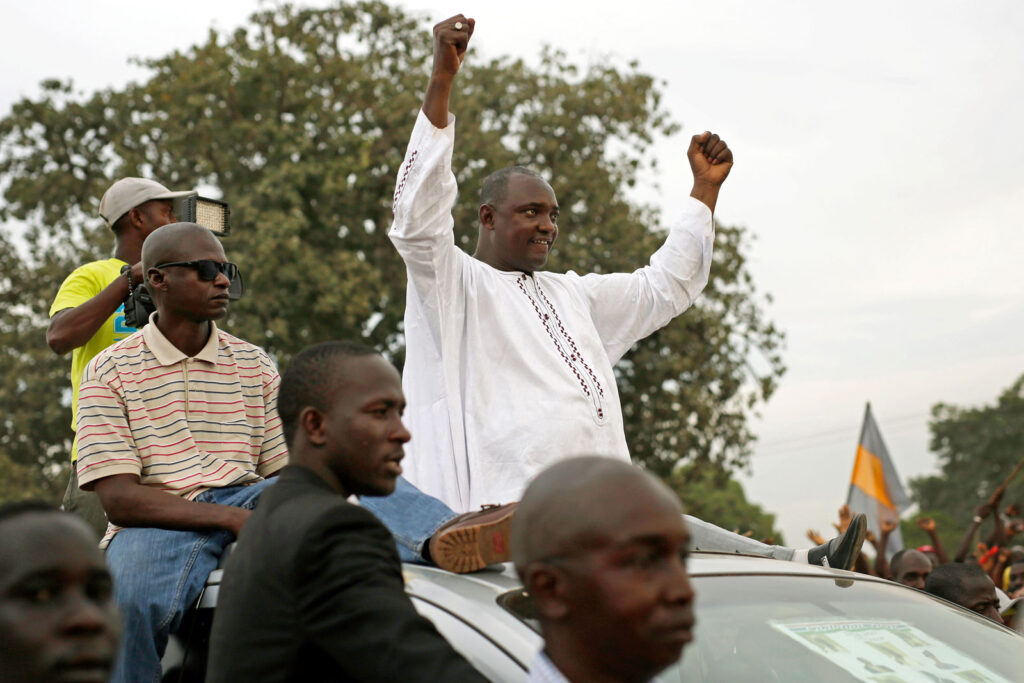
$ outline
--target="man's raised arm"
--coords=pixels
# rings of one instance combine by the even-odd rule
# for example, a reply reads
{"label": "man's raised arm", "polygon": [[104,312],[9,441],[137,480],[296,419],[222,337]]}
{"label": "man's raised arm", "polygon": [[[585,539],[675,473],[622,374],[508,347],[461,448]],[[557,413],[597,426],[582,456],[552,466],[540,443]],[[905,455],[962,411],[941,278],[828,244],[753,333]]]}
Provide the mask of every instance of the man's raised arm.
{"label": "man's raised arm", "polygon": [[466,51],[475,26],[475,20],[458,14],[435,25],[433,29],[434,39],[434,48],[433,69],[423,103],[423,112],[436,128],[442,129],[448,126],[449,99],[454,79],[465,57]]}
{"label": "man's raised arm", "polygon": [[409,269],[411,284],[419,277],[427,279],[419,283],[426,297],[439,270],[446,273],[445,279],[453,273],[458,261],[454,240],[452,211],[457,195],[456,180],[451,168],[454,145],[454,118],[449,111],[449,100],[455,77],[463,62],[475,22],[460,14],[439,22],[434,28],[434,49],[433,68],[425,94],[421,114],[417,118],[403,162],[398,172],[393,206],[395,217],[389,235]]}

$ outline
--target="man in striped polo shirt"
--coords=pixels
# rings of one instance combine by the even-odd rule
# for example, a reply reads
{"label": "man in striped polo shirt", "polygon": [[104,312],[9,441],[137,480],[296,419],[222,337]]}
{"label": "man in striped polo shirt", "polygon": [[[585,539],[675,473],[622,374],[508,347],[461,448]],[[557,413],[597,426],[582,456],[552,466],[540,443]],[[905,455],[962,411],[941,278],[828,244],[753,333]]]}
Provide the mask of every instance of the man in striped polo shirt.
{"label": "man in striped polo shirt", "polygon": [[231,280],[239,277],[236,265],[228,263],[222,245],[208,229],[191,223],[177,223],[158,228],[145,241],[142,252],[143,272],[157,308],[147,327],[98,354],[85,368],[79,396],[77,471],[81,488],[96,491],[111,523],[102,542],[115,583],[116,599],[123,614],[125,639],[112,681],[159,681],[160,661],[170,633],[179,627],[183,613],[197,597],[225,548],[238,534],[268,479],[287,463],[287,449],[275,405],[280,376],[265,351],[219,330],[214,321],[227,314]]}

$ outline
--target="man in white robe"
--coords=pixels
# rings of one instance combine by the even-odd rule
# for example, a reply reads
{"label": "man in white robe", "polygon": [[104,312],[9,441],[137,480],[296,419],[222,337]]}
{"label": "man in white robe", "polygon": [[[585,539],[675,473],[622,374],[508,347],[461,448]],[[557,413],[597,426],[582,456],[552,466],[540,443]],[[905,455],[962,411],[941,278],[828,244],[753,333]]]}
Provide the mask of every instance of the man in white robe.
{"label": "man in white robe", "polygon": [[[458,189],[451,167],[455,118],[448,110],[449,95],[476,22],[459,14],[435,26],[434,68],[396,185],[393,224],[388,234],[407,265],[406,354],[403,384],[408,403],[405,419],[415,437],[406,447],[405,476],[419,488],[459,512],[519,500],[528,482],[545,467],[576,454],[599,454],[630,462],[613,366],[634,343],[662,327],[691,305],[708,282],[714,237],[713,212],[721,186],[732,167],[732,153],[724,141],[708,131],[692,138],[687,153],[694,176],[694,185],[663,245],[653,254],[648,265],[632,273],[576,275],[541,271],[557,235],[558,204],[553,190],[537,173],[518,167],[501,170],[485,180],[479,212],[480,237],[473,257],[455,245],[452,213]],[[705,526],[711,537],[731,536],[729,543],[712,542],[713,546],[794,560],[792,549],[765,550],[766,546],[693,519],[691,526],[697,548]]]}

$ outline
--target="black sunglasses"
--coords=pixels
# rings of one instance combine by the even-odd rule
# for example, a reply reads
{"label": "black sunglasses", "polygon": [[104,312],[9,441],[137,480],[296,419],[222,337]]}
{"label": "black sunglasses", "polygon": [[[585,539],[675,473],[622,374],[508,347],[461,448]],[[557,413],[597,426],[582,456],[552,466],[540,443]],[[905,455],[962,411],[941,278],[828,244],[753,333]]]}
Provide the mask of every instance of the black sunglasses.
{"label": "black sunglasses", "polygon": [[194,268],[197,272],[199,278],[204,281],[214,281],[219,273],[223,273],[229,280],[233,280],[238,274],[239,270],[236,264],[229,262],[219,262],[212,260],[205,259],[201,260],[161,263],[154,267],[161,268],[177,266]]}
{"label": "black sunglasses", "polygon": [[173,262],[158,264],[154,268],[177,267],[189,267],[195,269],[200,280],[205,281],[214,281],[219,273],[223,273],[228,279],[230,283],[229,292],[229,297],[233,299],[240,298],[245,289],[238,266],[230,262],[219,262],[207,259],[189,261]]}

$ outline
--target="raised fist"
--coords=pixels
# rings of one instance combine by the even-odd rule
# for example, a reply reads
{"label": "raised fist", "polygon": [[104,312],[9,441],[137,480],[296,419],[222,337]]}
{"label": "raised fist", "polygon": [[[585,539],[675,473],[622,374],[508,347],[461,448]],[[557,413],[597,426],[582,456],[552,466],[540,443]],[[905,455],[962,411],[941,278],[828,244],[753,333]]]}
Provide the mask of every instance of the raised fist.
{"label": "raised fist", "polygon": [[457,73],[465,57],[469,41],[475,26],[475,20],[458,14],[435,25],[433,29],[434,39],[434,56],[433,69],[435,74],[441,74],[453,76]]}
{"label": "raised fist", "polygon": [[932,518],[928,517],[921,517],[916,520],[916,524],[924,531],[928,533],[932,533],[936,530],[936,526],[935,522]]}
{"label": "raised fist", "polygon": [[692,137],[687,154],[695,182],[705,182],[712,185],[718,186],[722,184],[732,168],[733,162],[733,153],[726,143],[718,135],[708,131]]}

